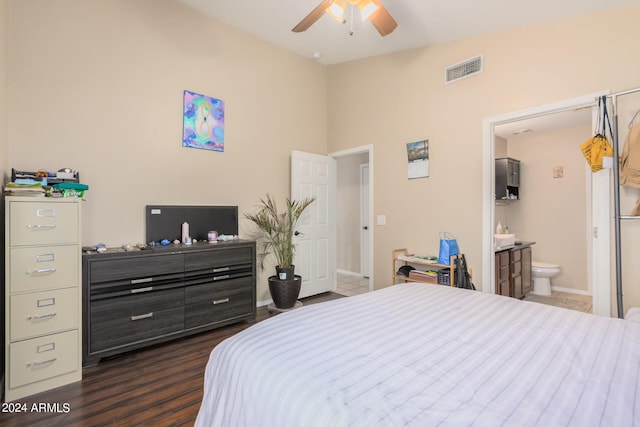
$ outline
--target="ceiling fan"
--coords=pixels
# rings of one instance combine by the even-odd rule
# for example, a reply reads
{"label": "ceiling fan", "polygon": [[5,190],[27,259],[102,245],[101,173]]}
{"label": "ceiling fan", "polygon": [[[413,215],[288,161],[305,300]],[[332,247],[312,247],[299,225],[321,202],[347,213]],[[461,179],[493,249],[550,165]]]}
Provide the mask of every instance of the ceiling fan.
{"label": "ceiling fan", "polygon": [[344,16],[346,11],[347,3],[360,9],[362,20],[369,19],[381,36],[385,36],[389,34],[397,27],[397,23],[384,6],[379,0],[323,0],[316,8],[292,29],[293,32],[301,32],[305,31],[326,13],[339,22],[345,22]]}

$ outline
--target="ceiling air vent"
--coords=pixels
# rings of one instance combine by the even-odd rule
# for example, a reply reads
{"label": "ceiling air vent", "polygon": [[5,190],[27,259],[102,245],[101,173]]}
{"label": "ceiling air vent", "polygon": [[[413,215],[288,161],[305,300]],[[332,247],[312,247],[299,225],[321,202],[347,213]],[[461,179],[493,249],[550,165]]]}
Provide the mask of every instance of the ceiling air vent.
{"label": "ceiling air vent", "polygon": [[481,73],[483,70],[483,59],[482,55],[480,55],[475,57],[453,65],[445,68],[445,84],[446,84],[474,75]]}

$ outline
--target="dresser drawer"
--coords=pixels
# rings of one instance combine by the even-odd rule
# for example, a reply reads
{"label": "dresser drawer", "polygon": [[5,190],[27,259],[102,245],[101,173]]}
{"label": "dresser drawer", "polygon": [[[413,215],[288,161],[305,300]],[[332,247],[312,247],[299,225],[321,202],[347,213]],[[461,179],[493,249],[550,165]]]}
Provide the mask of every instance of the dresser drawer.
{"label": "dresser drawer", "polygon": [[252,256],[253,252],[252,247],[242,247],[238,248],[226,248],[218,250],[213,250],[198,252],[186,253],[184,263],[185,267],[185,271],[199,270],[203,269],[221,267],[227,267],[242,264],[247,264],[251,265],[253,260]]}
{"label": "dresser drawer", "polygon": [[13,295],[10,298],[10,340],[14,341],[36,336],[58,332],[79,327],[78,321],[80,314],[79,288],[69,288],[52,291],[45,291],[33,293]]}
{"label": "dresser drawer", "polygon": [[134,284],[137,282],[142,283],[152,283],[155,277],[170,274],[181,276],[184,271],[184,261],[183,254],[168,254],[164,255],[142,256],[131,256],[122,258],[98,260],[92,261],[90,267],[91,275],[90,279],[91,283],[98,283],[124,280]]}
{"label": "dresser drawer", "polygon": [[78,222],[78,207],[76,203],[56,202],[12,202],[10,206],[10,216],[11,220],[9,241],[11,246],[40,245],[72,243],[77,243],[79,235]]}
{"label": "dresser drawer", "polygon": [[79,369],[79,349],[80,345],[78,331],[76,330],[46,336],[9,344],[9,387],[14,388],[71,372]]}
{"label": "dresser drawer", "polygon": [[251,286],[253,281],[249,278],[243,278],[221,282],[190,286],[185,289],[185,328],[190,328],[222,321],[236,317],[244,316],[252,313],[254,308],[253,294]]}
{"label": "dresser drawer", "polygon": [[10,288],[12,293],[64,287],[79,286],[79,265],[80,259],[79,248],[76,244],[67,246],[29,247],[10,248]]}
{"label": "dresser drawer", "polygon": [[156,291],[91,302],[90,351],[95,352],[134,343],[182,330],[184,325],[184,290],[182,288],[162,291]]}

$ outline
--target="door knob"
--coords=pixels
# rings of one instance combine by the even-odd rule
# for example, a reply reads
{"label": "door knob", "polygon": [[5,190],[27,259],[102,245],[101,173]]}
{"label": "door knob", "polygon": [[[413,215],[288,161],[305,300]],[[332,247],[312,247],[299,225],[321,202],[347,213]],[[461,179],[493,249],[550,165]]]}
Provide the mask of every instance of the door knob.
{"label": "door knob", "polygon": [[294,233],[295,236],[298,236],[304,234],[296,230]]}
{"label": "door knob", "polygon": [[364,231],[365,230],[368,230],[368,226],[363,226]]}

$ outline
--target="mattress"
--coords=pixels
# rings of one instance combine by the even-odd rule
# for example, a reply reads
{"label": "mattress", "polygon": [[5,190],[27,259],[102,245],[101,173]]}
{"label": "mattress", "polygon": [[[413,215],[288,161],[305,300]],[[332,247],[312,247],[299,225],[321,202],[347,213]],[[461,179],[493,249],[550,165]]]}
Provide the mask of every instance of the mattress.
{"label": "mattress", "polygon": [[640,323],[608,318],[480,292],[437,285],[406,283],[365,294],[307,306],[269,318],[224,341],[213,349],[205,371],[204,395],[195,426],[271,426],[276,427],[333,426],[640,426]]}

